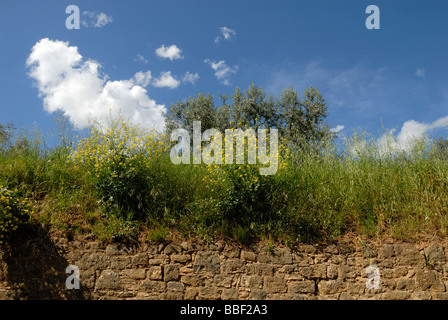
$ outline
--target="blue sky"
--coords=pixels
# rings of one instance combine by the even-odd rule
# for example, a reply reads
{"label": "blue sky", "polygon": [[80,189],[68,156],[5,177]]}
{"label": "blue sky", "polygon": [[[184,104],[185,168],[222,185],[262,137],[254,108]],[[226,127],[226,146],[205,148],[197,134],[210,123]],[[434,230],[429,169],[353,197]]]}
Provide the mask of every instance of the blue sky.
{"label": "blue sky", "polygon": [[[88,114],[103,117],[120,109],[124,115],[160,129],[163,121],[161,114],[171,104],[201,92],[217,95],[221,93],[231,94],[237,86],[245,90],[252,82],[278,97],[284,88],[291,86],[301,93],[311,85],[320,89],[329,106],[328,124],[348,134],[355,128],[362,128],[376,135],[381,135],[381,123],[404,142],[412,134],[433,133],[445,136],[448,122],[448,28],[448,4],[443,1],[391,0],[374,0],[240,1],[59,1],[1,0],[0,5],[0,123],[14,122],[19,127],[29,127],[35,124],[44,132],[54,130],[53,114],[57,110],[65,111],[76,126],[84,125]],[[376,5],[380,10],[380,30],[368,30],[364,24],[369,15],[365,12],[368,5]],[[66,29],[66,8],[75,4],[80,10],[80,29]]]}

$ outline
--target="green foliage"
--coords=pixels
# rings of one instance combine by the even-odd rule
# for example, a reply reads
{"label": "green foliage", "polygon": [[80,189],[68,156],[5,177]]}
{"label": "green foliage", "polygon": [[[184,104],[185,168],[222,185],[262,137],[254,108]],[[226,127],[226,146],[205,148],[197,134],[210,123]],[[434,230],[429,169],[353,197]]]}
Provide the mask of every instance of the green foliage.
{"label": "green foliage", "polygon": [[165,149],[157,137],[156,132],[146,132],[120,118],[112,121],[109,127],[103,131],[98,127],[93,127],[90,136],[81,140],[73,156],[73,160],[69,155],[68,163],[74,163],[76,168],[87,173],[89,179],[97,189],[104,203],[113,205],[124,218],[135,215],[139,218],[144,217],[150,208],[152,203],[150,198],[154,177],[157,173],[155,167]]}
{"label": "green foliage", "polygon": [[215,105],[214,96],[201,93],[184,101],[179,101],[170,106],[170,112],[166,116],[167,138],[175,128],[182,128],[188,130],[192,135],[193,121],[201,121],[201,130],[214,128],[222,132],[229,128],[229,123],[234,123],[236,127],[242,128],[249,127],[256,131],[260,128],[278,128],[281,136],[285,138],[290,146],[301,150],[333,136],[324,122],[327,115],[327,105],[320,92],[317,88],[311,87],[305,90],[303,99],[299,98],[297,92],[291,88],[286,88],[278,99],[269,94],[265,93],[261,87],[256,87],[253,82],[244,92],[238,87],[232,95],[232,103],[227,103],[227,95],[221,96],[221,106]]}
{"label": "green foliage", "polygon": [[363,133],[355,133],[343,140],[332,140],[323,122],[326,115],[326,103],[316,89],[310,87],[301,100],[293,89],[286,89],[278,100],[267,95],[259,88],[252,86],[244,93],[237,89],[229,105],[225,96],[221,97],[223,105],[216,110],[211,96],[200,95],[173,110],[172,127],[190,125],[199,116],[205,130],[209,126],[224,130],[228,126],[251,128],[278,125],[282,132],[278,170],[274,175],[260,176],[260,164],[222,164],[174,165],[169,158],[169,145],[159,134],[142,130],[124,119],[111,122],[108,128],[95,127],[76,147],[71,132],[62,129],[56,147],[50,148],[38,134],[7,134],[0,153],[0,184],[8,186],[2,190],[0,231],[5,232],[17,226],[28,208],[21,195],[31,196],[38,202],[33,216],[38,222],[67,233],[89,234],[105,241],[122,241],[139,239],[142,234],[152,241],[164,241],[173,233],[186,237],[200,237],[212,243],[216,238],[230,238],[245,244],[253,238],[282,239],[290,245],[295,242],[311,242],[338,238],[350,231],[368,237],[385,235],[408,239],[426,235],[446,236],[448,228],[448,164],[446,160],[446,140],[421,139],[407,150],[401,149],[391,134],[380,141]]}
{"label": "green foliage", "polygon": [[27,198],[23,197],[21,192],[17,190],[12,191],[0,185],[0,244],[2,243],[5,236],[16,230],[20,226],[28,223],[30,219],[31,212],[31,206],[30,202]]}

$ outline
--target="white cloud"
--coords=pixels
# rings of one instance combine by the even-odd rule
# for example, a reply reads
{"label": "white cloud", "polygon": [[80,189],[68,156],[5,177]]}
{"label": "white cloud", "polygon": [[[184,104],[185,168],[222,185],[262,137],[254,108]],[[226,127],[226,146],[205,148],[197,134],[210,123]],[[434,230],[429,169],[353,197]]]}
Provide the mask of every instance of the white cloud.
{"label": "white cloud", "polygon": [[144,127],[164,131],[164,119],[163,114],[166,110],[165,106],[157,104],[155,100],[149,98],[145,89],[137,83],[145,84],[150,77],[149,71],[145,73],[137,73],[132,79],[111,81],[106,75],[100,74],[99,69],[102,65],[94,60],[84,59],[76,46],[71,46],[66,42],[44,38],[39,41],[34,45],[26,62],[30,77],[36,81],[36,85],[43,100],[44,109],[50,113],[61,110],[78,129],[90,124],[92,118],[104,125],[107,116],[115,117],[121,114],[134,123],[139,123]]}
{"label": "white cloud", "polygon": [[344,129],[344,126],[342,125],[338,125],[335,127],[330,129],[330,131],[334,133],[338,133]]}
{"label": "white cloud", "polygon": [[145,57],[143,55],[139,54],[137,54],[135,59],[134,60],[134,61],[141,62],[145,64],[149,63],[148,62],[147,58],[146,60]]}
{"label": "white cloud", "polygon": [[227,27],[221,27],[220,30],[220,35],[215,38],[214,42],[218,44],[222,39],[226,40],[230,40],[232,37],[236,35],[236,31]]}
{"label": "white cloud", "polygon": [[151,71],[148,70],[147,72],[143,72],[141,71],[137,72],[134,76],[134,81],[136,85],[141,85],[139,86],[145,87],[149,85],[151,78]]}
{"label": "white cloud", "polygon": [[198,73],[195,73],[193,74],[189,72],[186,72],[182,80],[184,83],[187,82],[188,82],[194,85],[198,80],[200,78]]}
{"label": "white cloud", "polygon": [[88,28],[86,27],[92,26],[97,28],[101,28],[110,23],[113,22],[113,18],[102,12],[101,11],[98,15],[94,12],[88,11],[83,11],[82,15],[83,15],[84,19],[82,19],[81,23],[84,27]]}
{"label": "white cloud", "polygon": [[167,87],[171,89],[177,88],[179,86],[180,82],[180,81],[171,76],[171,71],[166,71],[168,72],[161,72],[160,76],[154,80],[153,84],[152,85],[156,87]]}
{"label": "white cloud", "polygon": [[419,77],[425,77],[426,71],[422,68],[417,68],[415,74]]}
{"label": "white cloud", "polygon": [[230,85],[230,78],[231,74],[236,74],[238,67],[237,65],[230,67],[226,64],[224,60],[218,61],[220,62],[215,62],[205,58],[204,62],[210,65],[213,70],[215,71],[215,75],[218,80],[225,85]]}
{"label": "white cloud", "polygon": [[182,50],[177,47],[177,46],[173,44],[174,45],[168,46],[170,47],[165,47],[165,45],[162,45],[160,48],[156,49],[156,53],[159,57],[167,59],[165,58],[167,58],[171,60],[182,59],[183,57],[181,54]]}
{"label": "white cloud", "polygon": [[430,131],[442,128],[448,127],[448,116],[444,116],[430,123],[426,123],[420,122],[413,120],[409,120],[404,122],[399,132],[395,135],[395,130],[394,129],[387,133],[381,136],[378,140],[378,144],[382,152],[398,150],[403,151],[409,151],[414,145],[417,141],[425,137]]}
{"label": "white cloud", "polygon": [[100,28],[108,24],[109,23],[113,22],[113,18],[110,16],[105,15],[107,14],[100,12],[97,16],[97,20],[94,26],[98,28]]}

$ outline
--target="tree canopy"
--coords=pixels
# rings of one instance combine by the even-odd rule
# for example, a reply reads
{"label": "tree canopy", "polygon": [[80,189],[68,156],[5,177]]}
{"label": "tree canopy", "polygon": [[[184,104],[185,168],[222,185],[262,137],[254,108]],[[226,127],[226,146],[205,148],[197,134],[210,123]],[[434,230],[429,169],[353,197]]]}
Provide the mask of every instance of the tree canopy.
{"label": "tree canopy", "polygon": [[214,128],[222,132],[226,129],[252,127],[255,131],[259,128],[277,128],[281,137],[285,138],[292,147],[303,147],[333,136],[325,122],[328,112],[327,103],[318,89],[311,86],[305,90],[302,99],[292,87],[284,89],[279,97],[274,97],[253,83],[244,91],[237,87],[232,95],[230,103],[227,95],[220,95],[221,105],[217,106],[213,95],[200,93],[183,101],[178,101],[170,106],[169,111],[165,116],[166,121],[167,137],[174,129],[183,128],[192,134],[193,128],[193,121],[201,121],[201,130]]}

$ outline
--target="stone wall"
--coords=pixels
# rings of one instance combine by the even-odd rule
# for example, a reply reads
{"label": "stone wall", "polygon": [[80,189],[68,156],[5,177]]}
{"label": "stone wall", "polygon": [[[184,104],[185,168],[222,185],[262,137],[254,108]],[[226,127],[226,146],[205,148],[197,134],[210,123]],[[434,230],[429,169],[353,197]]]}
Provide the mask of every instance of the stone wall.
{"label": "stone wall", "polygon": [[[435,243],[419,247],[412,244],[386,244],[380,245],[351,243],[323,245],[299,245],[291,249],[266,243],[260,243],[244,246],[219,243],[208,245],[199,244],[192,241],[187,242],[160,244],[147,244],[136,246],[105,244],[95,241],[69,241],[64,238],[39,237],[16,240],[0,251],[0,299],[207,299],[399,299],[448,299],[448,267],[445,246]],[[68,265],[78,266],[80,273],[80,289],[67,290],[66,280],[69,275],[65,273]],[[368,280],[367,267],[377,265],[379,272],[379,289],[372,288],[373,280]]]}

